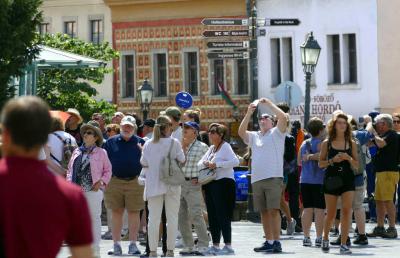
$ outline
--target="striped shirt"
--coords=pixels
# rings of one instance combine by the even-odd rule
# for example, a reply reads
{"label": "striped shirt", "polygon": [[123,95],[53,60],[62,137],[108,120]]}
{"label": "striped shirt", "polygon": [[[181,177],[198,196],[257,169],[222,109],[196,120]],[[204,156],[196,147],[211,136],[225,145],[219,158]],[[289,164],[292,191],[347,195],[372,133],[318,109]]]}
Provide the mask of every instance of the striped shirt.
{"label": "striped shirt", "polygon": [[185,177],[190,178],[197,178],[199,174],[199,169],[197,164],[199,161],[205,154],[208,150],[208,146],[205,144],[197,140],[196,140],[191,144],[190,144],[185,152],[186,158],[186,162],[184,166],[182,169],[185,175]]}

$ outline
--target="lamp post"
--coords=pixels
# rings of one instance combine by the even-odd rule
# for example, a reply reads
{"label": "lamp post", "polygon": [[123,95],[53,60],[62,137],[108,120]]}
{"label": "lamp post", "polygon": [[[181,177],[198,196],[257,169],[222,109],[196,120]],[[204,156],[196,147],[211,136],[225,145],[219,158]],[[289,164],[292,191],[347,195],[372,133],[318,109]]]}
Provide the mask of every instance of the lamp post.
{"label": "lamp post", "polygon": [[305,90],[305,100],[304,123],[304,128],[307,125],[310,117],[310,103],[311,99],[310,94],[311,80],[311,76],[314,71],[317,64],[321,49],[317,41],[314,39],[313,32],[309,32],[307,39],[300,47],[303,70],[305,74],[306,83]]}
{"label": "lamp post", "polygon": [[138,101],[141,107],[143,114],[143,121],[147,119],[148,114],[152,101],[153,93],[153,89],[149,83],[148,84],[148,79],[145,79],[142,85],[138,88],[137,92],[138,94],[137,95]]}

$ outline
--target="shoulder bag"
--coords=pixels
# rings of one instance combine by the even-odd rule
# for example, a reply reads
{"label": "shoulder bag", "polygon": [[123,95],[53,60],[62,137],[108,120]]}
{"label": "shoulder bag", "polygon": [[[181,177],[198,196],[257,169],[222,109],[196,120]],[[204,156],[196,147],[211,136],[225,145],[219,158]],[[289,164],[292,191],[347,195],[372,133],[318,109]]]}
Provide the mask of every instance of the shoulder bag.
{"label": "shoulder bag", "polygon": [[[217,176],[216,171],[216,167],[215,169],[211,169],[207,167],[206,167],[199,170],[198,183],[202,184],[203,185],[207,184],[216,179]],[[215,145],[213,149],[211,152],[208,156],[206,160],[209,161],[214,157],[216,150]]]}
{"label": "shoulder bag", "polygon": [[185,176],[177,160],[171,158],[171,152],[174,144],[174,140],[173,138],[169,149],[168,155],[161,160],[161,164],[160,169],[161,169],[160,178],[161,181],[168,185],[178,186],[182,185],[185,181]]}

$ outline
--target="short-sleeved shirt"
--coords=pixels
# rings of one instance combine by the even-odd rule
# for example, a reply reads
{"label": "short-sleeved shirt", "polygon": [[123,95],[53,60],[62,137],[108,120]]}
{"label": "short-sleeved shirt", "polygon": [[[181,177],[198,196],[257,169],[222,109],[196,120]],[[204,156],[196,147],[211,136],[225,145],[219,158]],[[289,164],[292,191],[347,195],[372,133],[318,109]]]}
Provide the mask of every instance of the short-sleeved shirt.
{"label": "short-sleeved shirt", "polygon": [[[307,184],[318,184],[322,185],[324,180],[325,170],[318,167],[318,161],[314,160],[302,161],[302,170],[300,179],[300,183]],[[316,137],[312,137],[312,138],[307,140],[303,142],[300,148],[300,154],[302,158],[306,153],[310,154],[314,154],[319,152],[318,147],[322,140]],[[311,143],[308,146],[307,142]]]}
{"label": "short-sleeved shirt", "polygon": [[285,143],[285,138],[286,134],[281,132],[278,127],[274,127],[265,134],[264,135],[260,132],[248,132],[249,140],[249,145],[252,151],[252,161],[251,165],[252,169],[251,174],[252,172],[251,181],[253,183],[265,179],[276,177],[283,177],[283,162]]}
{"label": "short-sleeved shirt", "polygon": [[90,245],[92,242],[91,221],[86,200],[80,188],[68,182],[64,179],[51,173],[44,162],[38,160],[18,157],[9,157],[0,160],[0,233],[3,237],[6,257],[54,258],[58,253],[63,241],[72,246]]}
{"label": "short-sleeved shirt", "polygon": [[373,162],[376,172],[391,171],[398,171],[398,153],[399,149],[398,142],[398,136],[396,132],[392,130],[387,131],[384,135],[380,137],[385,140],[386,144],[383,148],[378,148],[377,153],[373,159]]}
{"label": "short-sleeved shirt", "polygon": [[189,145],[186,151],[186,160],[185,164],[182,168],[183,171],[185,175],[185,177],[191,178],[195,178],[199,176],[199,169],[198,164],[199,160],[203,157],[208,150],[208,146],[205,144],[197,140],[196,140],[191,144]]}
{"label": "short-sleeved shirt", "polygon": [[141,138],[134,135],[127,141],[124,140],[120,134],[112,137],[107,140],[103,147],[107,152],[109,158],[112,165],[112,175],[119,178],[130,178],[139,176],[142,168],[140,161],[142,150],[138,145],[144,145],[145,141]]}
{"label": "short-sleeved shirt", "polygon": [[55,164],[60,167],[60,162],[62,161],[64,152],[64,142],[59,139],[55,134],[56,134],[62,138],[63,140],[70,139],[73,146],[77,146],[77,143],[74,137],[68,133],[63,131],[56,131],[56,132],[49,134],[48,139],[47,146],[49,147],[51,155],[50,158],[54,164]]}

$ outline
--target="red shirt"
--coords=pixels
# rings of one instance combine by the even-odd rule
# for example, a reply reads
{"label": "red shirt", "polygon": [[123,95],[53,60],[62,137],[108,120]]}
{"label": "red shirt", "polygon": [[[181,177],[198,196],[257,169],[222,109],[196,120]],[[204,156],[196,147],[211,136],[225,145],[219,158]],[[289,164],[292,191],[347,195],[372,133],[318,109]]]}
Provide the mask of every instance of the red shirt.
{"label": "red shirt", "polygon": [[3,238],[6,257],[13,258],[53,258],[57,255],[64,240],[71,246],[88,245],[92,243],[91,221],[86,200],[80,188],[51,173],[47,168],[44,162],[32,159],[16,157],[9,157],[0,160],[0,233]]}

